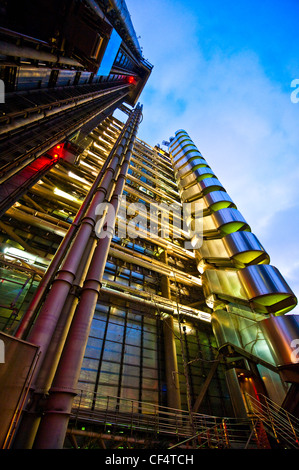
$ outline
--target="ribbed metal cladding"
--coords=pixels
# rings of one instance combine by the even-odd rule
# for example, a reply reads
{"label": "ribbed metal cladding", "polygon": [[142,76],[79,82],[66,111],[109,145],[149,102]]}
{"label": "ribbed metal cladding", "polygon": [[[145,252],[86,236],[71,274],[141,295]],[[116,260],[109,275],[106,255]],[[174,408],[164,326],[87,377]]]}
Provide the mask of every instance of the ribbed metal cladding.
{"label": "ribbed metal cladding", "polygon": [[[209,306],[214,307],[220,303],[239,302],[249,306],[259,313],[268,314],[282,314],[292,310],[297,303],[296,297],[277,268],[271,265],[269,256],[232,200],[186,131],[178,129],[169,146],[169,150],[181,197],[182,203],[197,202],[202,203],[203,215],[203,240],[201,245],[197,235],[192,241],[195,248],[198,269],[201,274],[206,301]],[[187,227],[191,230],[194,224],[194,215],[190,207],[188,215]]]}

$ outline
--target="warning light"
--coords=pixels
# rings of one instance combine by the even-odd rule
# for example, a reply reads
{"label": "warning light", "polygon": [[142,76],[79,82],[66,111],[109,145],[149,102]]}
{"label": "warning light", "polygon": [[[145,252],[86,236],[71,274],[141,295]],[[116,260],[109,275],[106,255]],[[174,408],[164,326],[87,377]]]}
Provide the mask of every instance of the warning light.
{"label": "warning light", "polygon": [[130,84],[135,83],[135,80],[133,76],[130,76],[128,79],[128,81]]}
{"label": "warning light", "polygon": [[64,144],[57,144],[57,145],[52,148],[52,149],[48,151],[48,154],[54,159],[58,159],[63,157],[64,153]]}

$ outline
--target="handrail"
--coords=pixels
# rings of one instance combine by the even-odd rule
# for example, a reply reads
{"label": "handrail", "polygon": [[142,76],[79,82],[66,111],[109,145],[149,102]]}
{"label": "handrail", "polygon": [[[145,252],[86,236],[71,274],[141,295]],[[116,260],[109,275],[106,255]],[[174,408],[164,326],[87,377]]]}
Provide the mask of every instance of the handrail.
{"label": "handrail", "polygon": [[202,431],[186,439],[185,440],[178,443],[168,448],[169,450],[175,448],[184,444],[205,434],[209,433],[209,431],[215,430],[217,429],[217,425],[215,425]]}
{"label": "handrail", "polygon": [[278,412],[282,412],[291,417],[291,419],[295,422],[298,427],[299,425],[299,418],[298,418],[280,406],[275,402],[268,397],[262,394],[257,394],[267,401],[267,403],[278,410]]}
{"label": "handrail", "polygon": [[283,441],[293,447],[298,448],[299,444],[298,438],[299,434],[299,419],[280,406],[269,398],[262,394],[258,394],[257,399],[246,392],[245,394],[249,401],[249,410],[257,417],[269,428],[270,428],[277,442]]}
{"label": "handrail", "polygon": [[73,406],[71,417],[75,422],[80,421],[95,423],[110,427],[125,429],[129,432],[143,432],[164,435],[171,439],[176,438],[179,442],[172,447],[182,446],[187,442],[198,437],[201,438],[201,444],[195,446],[222,447],[238,447],[247,448],[251,440],[251,446],[259,446],[258,437],[255,431],[255,439],[252,439],[253,433],[253,419],[225,417],[220,417],[192,412],[192,422],[195,427],[191,426],[190,413],[186,411],[132,399],[113,396],[104,396],[83,391],[83,395],[78,393]]}

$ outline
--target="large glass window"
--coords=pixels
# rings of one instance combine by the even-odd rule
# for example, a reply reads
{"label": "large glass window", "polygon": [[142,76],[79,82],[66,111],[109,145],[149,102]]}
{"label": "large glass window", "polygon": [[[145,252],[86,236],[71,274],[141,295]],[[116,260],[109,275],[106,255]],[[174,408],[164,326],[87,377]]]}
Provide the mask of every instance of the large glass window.
{"label": "large glass window", "polygon": [[[178,360],[179,376],[181,392],[182,408],[188,411],[188,396],[192,407],[193,407],[198,396],[203,386],[214,361],[215,361],[217,349],[214,336],[210,324],[194,324],[186,322],[181,324],[181,330],[177,321],[175,323],[176,344],[178,356]],[[233,416],[233,412],[224,374],[225,370],[223,364],[219,364],[212,380],[209,386],[198,412],[219,416]],[[183,348],[184,354],[181,353]]]}
{"label": "large glass window", "polygon": [[[140,409],[140,402],[149,402],[153,404],[159,404],[159,390],[161,389],[159,368],[158,353],[160,337],[157,333],[157,325],[160,321],[158,317],[148,317],[134,313],[128,309],[98,304],[92,324],[91,331],[86,350],[78,386],[85,395],[87,391],[90,397],[81,402],[84,406],[96,408],[109,406],[123,412]],[[115,398],[120,396],[121,400]]]}

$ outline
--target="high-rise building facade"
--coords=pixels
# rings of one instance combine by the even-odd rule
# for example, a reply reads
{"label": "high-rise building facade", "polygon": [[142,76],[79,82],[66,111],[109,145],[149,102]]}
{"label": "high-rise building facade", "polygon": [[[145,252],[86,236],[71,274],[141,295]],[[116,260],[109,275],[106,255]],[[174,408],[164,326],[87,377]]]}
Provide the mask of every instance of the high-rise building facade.
{"label": "high-rise building facade", "polygon": [[[297,303],[296,297],[278,270],[270,264],[269,256],[186,131],[179,130],[162,146],[152,146],[138,138],[138,129],[142,122],[142,106],[138,100],[153,67],[144,59],[124,2],[87,0],[83,2],[25,2],[11,1],[4,9],[0,48],[1,52],[0,73],[5,86],[0,145],[1,150],[0,229],[1,304],[0,411],[2,418],[1,447],[6,448],[111,448],[117,444],[122,448],[227,447],[265,448],[281,446],[296,447],[298,434],[298,358],[296,352],[299,331],[297,316],[287,315]],[[124,122],[115,116],[115,109],[123,111]]]}

